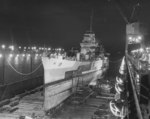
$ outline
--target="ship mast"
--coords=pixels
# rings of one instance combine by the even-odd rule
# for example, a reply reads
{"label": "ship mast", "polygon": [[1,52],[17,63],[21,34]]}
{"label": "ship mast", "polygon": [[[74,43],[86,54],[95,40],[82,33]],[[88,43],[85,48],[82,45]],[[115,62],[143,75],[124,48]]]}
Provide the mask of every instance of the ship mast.
{"label": "ship mast", "polygon": [[93,8],[91,13],[90,20],[90,32],[92,32],[93,20],[93,13],[94,15]]}

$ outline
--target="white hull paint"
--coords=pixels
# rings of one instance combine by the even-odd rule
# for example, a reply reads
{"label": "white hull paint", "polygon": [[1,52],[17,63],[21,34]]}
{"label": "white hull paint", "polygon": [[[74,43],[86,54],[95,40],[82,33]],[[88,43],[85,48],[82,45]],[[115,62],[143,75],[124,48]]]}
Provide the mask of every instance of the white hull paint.
{"label": "white hull paint", "polygon": [[[47,57],[43,57],[42,60],[44,68],[44,82],[46,86],[45,89],[45,94],[44,107],[45,111],[49,110],[55,107],[60,104],[72,94],[73,94],[76,88],[77,84],[83,82],[83,84],[88,84],[93,80],[100,78],[103,72],[103,69],[102,69],[104,62],[100,59],[97,61],[90,62],[88,61],[86,62],[74,61],[59,59],[50,59]],[[73,73],[71,72],[75,71],[77,76],[72,77]],[[66,72],[70,72],[71,77],[66,75]],[[78,76],[79,75],[81,76]]]}
{"label": "white hull paint", "polygon": [[88,74],[85,75],[81,77],[77,77],[73,78],[70,80],[64,81],[60,83],[54,85],[48,86],[45,88],[45,97],[44,106],[45,110],[49,110],[55,107],[61,103],[75,92],[77,84],[77,83],[81,84],[82,82],[85,86],[85,84],[88,84],[93,80],[99,79],[97,78],[100,77],[101,72],[102,73],[100,69],[99,71]]}

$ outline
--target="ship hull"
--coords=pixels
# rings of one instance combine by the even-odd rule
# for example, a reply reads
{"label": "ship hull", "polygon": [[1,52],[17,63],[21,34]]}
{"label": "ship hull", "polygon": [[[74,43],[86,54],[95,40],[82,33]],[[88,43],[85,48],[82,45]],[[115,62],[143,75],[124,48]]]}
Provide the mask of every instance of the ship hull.
{"label": "ship hull", "polygon": [[[100,59],[96,61],[88,62],[90,61],[85,62],[75,61],[68,61],[52,59],[49,59],[45,57],[45,58],[42,59],[44,68],[44,78],[45,84],[44,97],[44,107],[45,111],[51,110],[52,109],[56,107],[73,94],[76,90],[77,85],[87,85],[93,80],[95,80],[101,77],[104,72],[106,68],[104,68],[103,63],[104,65],[103,60]],[[59,65],[60,63],[61,65],[61,66]],[[67,63],[69,64],[66,64]],[[54,65],[56,66],[53,66]],[[58,66],[60,67],[57,67]]]}

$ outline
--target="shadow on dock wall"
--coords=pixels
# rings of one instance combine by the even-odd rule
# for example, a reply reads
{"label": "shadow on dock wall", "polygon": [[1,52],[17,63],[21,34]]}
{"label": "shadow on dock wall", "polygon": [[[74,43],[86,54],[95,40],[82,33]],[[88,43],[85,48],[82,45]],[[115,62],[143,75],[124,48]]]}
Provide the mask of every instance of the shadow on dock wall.
{"label": "shadow on dock wall", "polygon": [[5,99],[10,98],[16,95],[35,88],[42,85],[43,83],[43,76],[44,72],[40,56],[36,56],[36,54],[35,53],[28,57],[27,54],[24,56],[23,57],[21,53],[17,58],[17,53],[14,53],[12,57],[8,56],[10,55],[9,52],[6,52],[4,56],[0,58],[0,101]]}
{"label": "shadow on dock wall", "polygon": [[28,79],[21,81],[17,82],[4,85],[0,86],[0,101],[6,99],[11,98],[18,94],[24,93],[24,92],[35,88],[39,86],[43,85],[43,76],[38,76],[40,77],[31,78],[33,79]]}
{"label": "shadow on dock wall", "polygon": [[[149,74],[144,75],[141,77],[141,92],[140,93],[141,93],[141,96],[140,96],[140,102],[141,104],[145,104],[148,105],[149,100],[147,98],[149,98],[149,95],[150,95],[149,93],[149,90],[150,90],[149,86],[150,87],[150,81],[149,81],[150,80],[150,75]],[[148,97],[146,98],[146,97]]]}

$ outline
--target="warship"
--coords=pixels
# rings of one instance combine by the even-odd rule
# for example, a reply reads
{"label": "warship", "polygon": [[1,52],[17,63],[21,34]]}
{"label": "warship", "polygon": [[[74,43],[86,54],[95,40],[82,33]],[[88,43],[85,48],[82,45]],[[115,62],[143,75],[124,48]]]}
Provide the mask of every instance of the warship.
{"label": "warship", "polygon": [[107,56],[105,54],[102,44],[99,44],[95,37],[95,34],[91,31],[89,31],[84,34],[82,42],[80,44],[81,47],[80,52],[77,52],[75,57],[69,58],[67,56],[58,54],[58,55],[51,54],[47,54],[43,55],[42,60],[43,65],[44,69],[44,83],[45,87],[44,92],[44,110],[46,111],[51,110],[56,108],[60,105],[69,97],[73,94],[74,94],[76,87],[80,84],[88,85],[92,82],[93,82],[102,77],[105,73],[109,66],[109,60]]}

